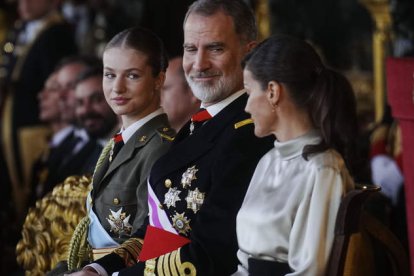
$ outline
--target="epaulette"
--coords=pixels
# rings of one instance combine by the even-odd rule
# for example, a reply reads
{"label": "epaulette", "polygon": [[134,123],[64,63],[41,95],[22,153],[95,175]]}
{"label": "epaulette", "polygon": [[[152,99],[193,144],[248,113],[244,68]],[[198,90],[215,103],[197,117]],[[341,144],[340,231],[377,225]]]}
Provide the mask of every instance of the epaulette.
{"label": "epaulette", "polygon": [[173,141],[175,138],[175,134],[176,134],[175,130],[169,127],[162,127],[157,129],[158,134],[164,139],[168,141]]}
{"label": "epaulette", "polygon": [[252,124],[253,122],[254,121],[250,118],[248,119],[246,119],[241,121],[234,124],[234,128],[237,129],[249,124]]}

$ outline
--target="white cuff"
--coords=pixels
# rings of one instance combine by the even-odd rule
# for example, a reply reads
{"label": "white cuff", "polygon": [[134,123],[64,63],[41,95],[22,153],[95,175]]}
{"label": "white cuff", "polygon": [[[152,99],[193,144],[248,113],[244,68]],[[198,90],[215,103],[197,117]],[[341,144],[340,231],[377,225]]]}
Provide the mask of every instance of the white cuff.
{"label": "white cuff", "polygon": [[92,263],[90,264],[85,266],[84,268],[88,267],[92,268],[101,276],[109,276],[105,269],[100,265],[96,263]]}

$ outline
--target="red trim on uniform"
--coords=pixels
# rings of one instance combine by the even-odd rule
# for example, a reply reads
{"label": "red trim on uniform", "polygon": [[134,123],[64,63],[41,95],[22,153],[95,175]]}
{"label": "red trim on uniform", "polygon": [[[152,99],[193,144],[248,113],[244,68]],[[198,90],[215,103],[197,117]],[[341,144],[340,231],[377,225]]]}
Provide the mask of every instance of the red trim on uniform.
{"label": "red trim on uniform", "polygon": [[142,250],[138,258],[138,261],[145,261],[150,259],[155,258],[178,249],[186,244],[190,243],[190,240],[184,237],[150,225],[148,225],[147,228]]}
{"label": "red trim on uniform", "polygon": [[212,117],[208,112],[206,109],[204,109],[200,111],[192,116],[191,119],[194,122],[202,122],[211,119]]}

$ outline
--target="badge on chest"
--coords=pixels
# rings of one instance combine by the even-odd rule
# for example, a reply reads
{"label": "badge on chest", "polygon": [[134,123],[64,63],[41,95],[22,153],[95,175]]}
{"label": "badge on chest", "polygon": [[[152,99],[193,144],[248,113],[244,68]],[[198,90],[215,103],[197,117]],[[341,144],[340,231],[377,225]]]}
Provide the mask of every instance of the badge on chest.
{"label": "badge on chest", "polygon": [[[164,196],[164,204],[169,210],[173,211],[170,215],[173,226],[179,233],[186,235],[191,231],[190,223],[191,221],[191,217],[199,211],[204,202],[205,197],[205,193],[201,191],[194,180],[196,180],[198,170],[195,165],[186,169],[186,170],[181,176],[181,180],[179,185],[175,185],[169,178],[164,181],[165,187],[169,189]],[[177,203],[185,200],[186,205],[178,204]]]}

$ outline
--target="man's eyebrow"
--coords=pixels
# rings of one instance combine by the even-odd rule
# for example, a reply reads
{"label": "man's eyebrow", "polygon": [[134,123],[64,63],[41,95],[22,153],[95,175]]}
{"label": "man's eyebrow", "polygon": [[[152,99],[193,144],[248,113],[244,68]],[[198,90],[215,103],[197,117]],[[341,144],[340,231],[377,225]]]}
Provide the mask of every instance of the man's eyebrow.
{"label": "man's eyebrow", "polygon": [[214,42],[206,44],[207,49],[208,48],[218,47],[222,47],[226,44],[222,42]]}
{"label": "man's eyebrow", "polygon": [[[207,48],[216,47],[222,47],[226,44],[223,42],[212,42],[208,43],[200,46],[203,47]],[[189,47],[194,47],[196,46],[192,43],[184,43],[183,46],[184,48]]]}

